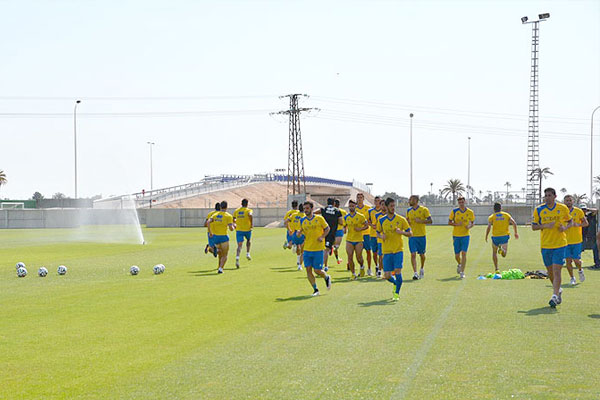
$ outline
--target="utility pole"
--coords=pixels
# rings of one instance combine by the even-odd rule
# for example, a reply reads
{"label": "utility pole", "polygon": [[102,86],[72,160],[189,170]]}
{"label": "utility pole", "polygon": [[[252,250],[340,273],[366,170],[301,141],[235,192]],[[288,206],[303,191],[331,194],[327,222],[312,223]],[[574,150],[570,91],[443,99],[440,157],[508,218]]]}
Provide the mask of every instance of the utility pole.
{"label": "utility pole", "polygon": [[308,98],[307,94],[290,94],[278,97],[281,99],[289,98],[290,103],[289,110],[287,110],[271,113],[271,115],[287,115],[289,118],[289,134],[288,157],[287,186],[288,195],[305,194],[306,189],[303,154],[300,124],[300,116],[302,112],[310,112],[319,109],[315,108],[311,108],[299,107],[298,102],[298,97],[302,96]]}

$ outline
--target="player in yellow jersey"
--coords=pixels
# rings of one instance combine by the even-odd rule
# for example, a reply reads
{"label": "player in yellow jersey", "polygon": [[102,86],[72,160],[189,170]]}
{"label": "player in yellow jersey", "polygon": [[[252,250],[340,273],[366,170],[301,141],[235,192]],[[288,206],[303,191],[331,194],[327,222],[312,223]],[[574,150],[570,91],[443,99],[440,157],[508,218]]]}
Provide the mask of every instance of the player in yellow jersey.
{"label": "player in yellow jersey", "polygon": [[322,270],[323,268],[325,244],[325,238],[328,234],[330,230],[329,226],[325,219],[320,215],[314,215],[313,210],[314,204],[308,201],[304,203],[304,210],[305,216],[301,221],[301,228],[297,235],[303,234],[305,237],[303,257],[308,279],[313,289],[313,296],[319,295],[319,291],[317,287],[313,271],[324,279],[328,290],[331,289],[332,278]]}
{"label": "player in yellow jersey", "polygon": [[[427,207],[419,205],[419,196],[413,194],[409,199],[410,208],[408,208],[406,217],[411,227],[413,234],[413,236],[409,238],[409,248],[411,255],[411,263],[413,270],[413,280],[422,279],[424,278],[424,267],[426,258],[425,254],[426,250],[426,224],[432,224],[431,215]],[[420,257],[420,271],[417,275],[417,267],[416,256],[418,253]]]}
{"label": "player in yellow jersey", "polygon": [[213,244],[217,247],[219,259],[218,260],[218,274],[222,274],[227,260],[229,248],[229,239],[227,230],[233,231],[235,228],[232,215],[227,212],[227,202],[222,200],[220,207],[220,211],[216,212],[208,221],[208,226],[209,236],[213,238]]}
{"label": "player in yellow jersey", "polygon": [[534,210],[532,228],[535,231],[541,230],[541,250],[544,264],[547,269],[549,278],[553,285],[553,294],[548,304],[553,308],[562,303],[561,275],[563,266],[565,261],[565,249],[567,245],[567,241],[566,232],[572,219],[568,208],[563,204],[556,202],[556,191],[552,188],[548,188],[544,190],[544,199],[545,203],[539,206]]}
{"label": "player in yellow jersey", "polygon": [[303,255],[303,247],[305,239],[304,235],[300,234],[301,225],[301,221],[305,216],[303,209],[303,204],[298,204],[298,212],[292,215],[291,220],[290,227],[293,232],[292,237],[292,242],[296,249],[297,259],[297,269],[302,271]]}
{"label": "player in yellow jersey", "polygon": [[354,280],[357,276],[355,271],[354,256],[356,254],[356,259],[361,269],[364,270],[364,261],[362,256],[363,240],[363,231],[368,228],[368,224],[363,215],[356,212],[356,202],[352,198],[349,202],[349,211],[344,218],[344,222],[346,229],[347,236],[346,239],[346,250],[348,258],[348,265]]}
{"label": "player in yellow jersey", "polygon": [[289,225],[291,221],[293,214],[298,213],[298,201],[293,200],[291,204],[291,209],[285,214],[284,219],[284,225],[286,228],[286,239],[283,246],[283,249],[291,249],[293,245],[293,232],[290,228]]}
{"label": "player in yellow jersey", "polygon": [[[376,275],[379,276],[379,268],[377,248],[378,247],[377,236],[377,223],[376,214],[381,211],[381,199],[378,195],[374,199],[375,206],[368,210],[368,218],[367,218],[369,225],[369,246],[371,250],[373,263],[375,266]],[[368,265],[367,276],[373,276],[370,265],[370,264]]]}
{"label": "player in yellow jersey", "polygon": [[[377,278],[382,278],[383,274],[383,259],[382,246],[381,231],[380,233],[378,225],[375,229],[377,237],[377,246],[375,251],[374,249],[375,256],[377,259],[377,263],[380,267],[376,274]],[[383,200],[380,200],[380,211],[375,214],[376,221],[379,221],[379,219],[387,214],[387,209]]]}
{"label": "player in yellow jersey", "polygon": [[244,239],[246,240],[246,248],[247,252],[246,256],[247,260],[251,260],[250,250],[251,246],[251,237],[253,225],[253,210],[248,207],[248,200],[244,198],[241,202],[241,207],[235,210],[233,214],[234,223],[236,224],[236,237],[237,241],[236,260],[236,268],[240,268],[240,255]]}
{"label": "player in yellow jersey", "polygon": [[[342,241],[346,229],[343,223],[342,226],[338,226],[335,235],[334,253],[338,266],[343,260],[339,259],[338,250]],[[344,221],[344,217],[348,213],[340,207],[340,200],[336,198],[334,201],[334,206],[339,209],[342,215],[342,221]]]}
{"label": "player in yellow jersey", "polygon": [[391,198],[386,198],[385,203],[387,211],[386,215],[380,218],[378,222],[378,233],[382,239],[383,267],[384,278],[391,282],[395,287],[393,297],[395,301],[399,300],[399,293],[402,285],[403,251],[403,236],[412,237],[412,232],[407,220],[402,216],[395,213],[395,200]]}
{"label": "player in yellow jersey", "polygon": [[577,267],[580,281],[581,282],[585,281],[585,276],[582,267],[581,256],[583,239],[582,228],[589,226],[587,219],[582,209],[574,206],[574,199],[570,194],[564,197],[564,203],[569,209],[572,220],[570,227],[566,230],[567,242],[567,246],[565,250],[566,266],[571,279],[570,284],[575,286],[576,282],[573,272],[573,261]]}
{"label": "player in yellow jersey", "polygon": [[473,211],[466,207],[466,203],[465,198],[461,196],[458,200],[459,207],[451,211],[448,224],[454,227],[453,230],[453,241],[455,257],[458,264],[457,272],[463,280],[465,276],[464,271],[466,266],[467,254],[470,238],[470,229],[474,226],[475,217]]}
{"label": "player in yellow jersey", "polygon": [[496,274],[499,272],[498,265],[498,259],[497,254],[499,253],[505,258],[507,254],[508,242],[510,238],[509,230],[509,226],[512,225],[514,229],[515,240],[519,238],[517,230],[517,225],[513,218],[508,213],[501,211],[501,203],[494,203],[494,214],[490,215],[488,219],[488,224],[485,237],[487,243],[490,231],[492,231],[492,249],[493,253],[492,256]]}
{"label": "player in yellow jersey", "polygon": [[[207,231],[208,243],[206,247],[205,248],[205,253],[206,255],[209,251],[215,257],[217,257],[217,253],[218,253],[217,249],[213,242],[213,239]],[[208,222],[212,216],[216,213],[220,211],[220,202],[215,203],[215,210],[211,211],[207,216],[205,220],[204,225],[206,227],[208,227]]]}
{"label": "player in yellow jersey", "polygon": [[[369,269],[371,268],[372,256],[370,234],[370,226],[367,230],[363,231],[363,249],[365,250],[367,257],[367,264]],[[369,207],[364,204],[364,193],[358,193],[356,197],[357,204],[356,207],[356,211],[364,216],[367,221],[369,221],[369,217],[368,213]],[[360,277],[365,275],[364,267],[360,272]]]}

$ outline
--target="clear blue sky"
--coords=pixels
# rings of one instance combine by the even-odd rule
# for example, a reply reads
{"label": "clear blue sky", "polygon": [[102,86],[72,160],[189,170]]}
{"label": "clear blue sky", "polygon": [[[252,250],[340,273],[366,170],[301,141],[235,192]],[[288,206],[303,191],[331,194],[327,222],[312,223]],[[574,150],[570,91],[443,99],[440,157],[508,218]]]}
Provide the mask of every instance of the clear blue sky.
{"label": "clear blue sky", "polygon": [[[306,174],[375,183],[375,192],[394,191],[406,195],[409,191],[408,113],[414,112],[414,166],[415,192],[425,194],[431,181],[436,192],[448,178],[467,180],[467,136],[472,136],[472,185],[476,191],[503,190],[507,180],[515,191],[525,186],[531,25],[521,26],[520,16],[549,12],[552,17],[541,25],[540,96],[541,163],[556,173],[547,183],[577,193],[588,192],[590,113],[600,102],[600,1],[204,1],[0,1],[0,166],[10,182],[0,189],[0,197],[27,198],[38,190],[48,197],[57,192],[73,195],[73,107],[75,98],[82,98],[78,121],[80,196],[121,194],[149,188],[149,140],[154,142],[154,188],[193,182],[207,174],[267,172],[287,166],[287,122],[267,114],[288,107],[279,95],[297,92],[312,95],[300,104],[322,109],[301,120]],[[595,174],[600,175],[600,157],[595,157]],[[600,137],[600,116],[597,112],[597,133]]]}

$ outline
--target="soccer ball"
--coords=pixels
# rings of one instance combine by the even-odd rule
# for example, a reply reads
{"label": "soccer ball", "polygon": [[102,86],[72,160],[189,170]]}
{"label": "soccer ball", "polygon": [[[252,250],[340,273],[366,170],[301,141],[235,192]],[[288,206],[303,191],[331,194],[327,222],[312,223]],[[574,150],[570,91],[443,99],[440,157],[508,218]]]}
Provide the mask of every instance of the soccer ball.
{"label": "soccer ball", "polygon": [[41,277],[45,277],[48,273],[48,270],[44,267],[40,267],[38,271],[38,275]]}
{"label": "soccer ball", "polygon": [[63,265],[62,265],[58,267],[57,271],[59,275],[65,275],[67,272],[67,267],[66,267]]}
{"label": "soccer ball", "polygon": [[160,264],[153,266],[153,271],[155,275],[161,274],[163,271],[163,269],[162,269]]}
{"label": "soccer ball", "polygon": [[26,265],[22,262],[18,262],[16,265],[16,269],[22,268],[26,268]]}
{"label": "soccer ball", "polygon": [[27,271],[26,268],[22,267],[21,267],[17,269],[17,276],[20,277],[25,277],[27,275]]}
{"label": "soccer ball", "polygon": [[130,267],[130,274],[132,275],[136,275],[138,274],[140,270],[138,266],[134,265]]}
{"label": "soccer ball", "polygon": [[164,273],[165,271],[165,266],[162,264],[157,264],[159,265],[161,269],[161,273]]}

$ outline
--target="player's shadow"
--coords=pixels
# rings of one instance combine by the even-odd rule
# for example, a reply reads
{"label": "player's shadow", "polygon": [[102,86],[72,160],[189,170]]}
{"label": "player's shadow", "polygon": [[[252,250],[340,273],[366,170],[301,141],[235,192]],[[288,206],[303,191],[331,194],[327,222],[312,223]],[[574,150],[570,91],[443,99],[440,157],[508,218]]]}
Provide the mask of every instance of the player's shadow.
{"label": "player's shadow", "polygon": [[600,314],[589,314],[588,317],[594,319],[600,319]]}
{"label": "player's shadow", "polygon": [[[193,276],[214,276],[219,275],[221,274],[217,274],[217,268],[213,268],[215,269],[202,270],[192,271],[188,271],[187,270],[188,274],[193,274]],[[238,268],[224,268],[224,271],[234,271],[239,270]]]}
{"label": "player's shadow", "polygon": [[342,277],[340,278],[333,278],[333,283],[339,284],[342,283],[348,283],[355,282],[364,284],[365,283],[370,283],[379,281],[380,280],[373,277],[364,277],[356,279],[356,280],[351,277]]}
{"label": "player's shadow", "polygon": [[274,270],[274,272],[281,273],[298,272],[302,272],[298,270],[297,267],[293,268],[289,267],[277,268],[274,267],[269,269]]}
{"label": "player's shadow", "polygon": [[452,276],[454,277],[442,278],[438,278],[437,280],[441,282],[458,281],[460,281],[461,280],[459,276]]}
{"label": "player's shadow", "polygon": [[543,307],[532,309],[525,311],[526,310],[517,311],[517,313],[524,314],[527,316],[547,315],[548,314],[556,314],[557,312],[556,308],[553,308],[546,306],[544,307]]}
{"label": "player's shadow", "polygon": [[313,297],[312,295],[303,295],[301,296],[297,296],[285,298],[276,298],[275,301],[278,302],[297,301],[305,300],[309,299]]}
{"label": "player's shadow", "polygon": [[357,303],[359,307],[363,307],[382,306],[391,305],[395,303],[395,301],[388,299],[382,299],[384,300],[380,300],[369,302],[361,302]]}

